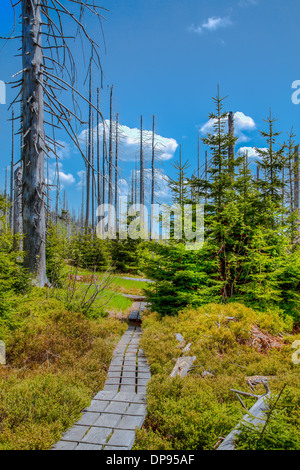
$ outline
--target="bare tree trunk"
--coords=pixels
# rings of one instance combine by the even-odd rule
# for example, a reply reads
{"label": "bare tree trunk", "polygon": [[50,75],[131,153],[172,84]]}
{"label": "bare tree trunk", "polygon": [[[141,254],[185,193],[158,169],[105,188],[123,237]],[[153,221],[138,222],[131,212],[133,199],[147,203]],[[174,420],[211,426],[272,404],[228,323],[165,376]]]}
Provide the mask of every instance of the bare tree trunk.
{"label": "bare tree trunk", "polygon": [[143,205],[144,205],[145,200],[144,199],[144,161],[143,142],[143,118],[141,115],[140,139],[140,204]]}
{"label": "bare tree trunk", "polygon": [[119,134],[119,116],[117,113],[116,118],[116,147],[115,166],[115,200],[116,220],[116,230],[117,228],[117,223],[118,203],[118,153],[119,137],[118,132]]}
{"label": "bare tree trunk", "polygon": [[134,204],[134,189],[135,185],[134,187],[135,183],[134,174],[134,170],[132,170],[132,175],[131,180],[132,178],[131,185],[132,185],[131,190],[131,203]]}
{"label": "bare tree trunk", "polygon": [[103,159],[102,182],[102,186],[103,196],[102,203],[105,204],[106,200],[106,158],[106,140],[105,125],[105,121],[103,124]]}
{"label": "bare tree trunk", "polygon": [[140,198],[141,212],[140,210],[141,225],[140,230],[141,228],[141,233],[144,234],[145,226],[145,213],[144,209],[145,197],[144,174],[144,161],[143,140],[143,118],[141,115],[141,119],[140,140]]}
{"label": "bare tree trunk", "polygon": [[294,162],[295,160],[294,179],[294,201],[295,199],[294,206],[295,210],[297,213],[298,218],[297,222],[298,228],[298,232],[300,232],[300,226],[299,199],[299,145],[297,145],[295,149],[295,155]]}
{"label": "bare tree trunk", "polygon": [[138,189],[137,172],[137,159],[135,162],[135,180],[134,178],[135,183],[134,198],[134,203],[137,204],[138,198]]}
{"label": "bare tree trunk", "polygon": [[[108,179],[109,177],[108,198],[108,204],[111,205],[113,204],[113,184],[112,186],[113,178],[113,113],[112,109],[113,103],[113,86],[111,87],[110,100],[110,122],[109,145],[109,169],[108,167],[109,172]],[[109,207],[108,216],[108,224],[109,230],[112,230],[112,225],[114,222],[112,219],[112,213]]]}
{"label": "bare tree trunk", "polygon": [[56,185],[57,183],[56,190],[56,195],[55,214],[55,218],[56,224],[58,221],[59,204],[60,190],[60,182],[59,169],[58,160],[56,157]]}
{"label": "bare tree trunk", "polygon": [[[99,128],[100,122],[99,117],[99,113],[97,113],[97,203],[99,207],[101,204],[101,188],[100,169],[100,139]],[[97,109],[98,111],[100,107],[99,96],[99,88],[97,88]]]}
{"label": "bare tree trunk", "polygon": [[[235,152],[235,148],[234,144],[229,145],[228,154],[229,171],[232,177],[234,174],[234,162]],[[228,122],[229,132],[230,136],[234,138],[235,134],[234,116],[234,112],[230,112],[228,118]]]}
{"label": "bare tree trunk", "polygon": [[5,199],[6,199],[8,195],[7,192],[8,182],[8,178],[7,165],[5,168],[5,186],[4,195]]}
{"label": "bare tree trunk", "polygon": [[[18,167],[14,173],[14,212],[13,210],[14,217],[14,221],[13,225],[14,229],[14,235],[18,234],[22,235],[23,231],[22,207],[22,178],[23,172],[22,167]],[[17,243],[14,239],[14,251],[23,251],[23,243],[20,239]]]}
{"label": "bare tree trunk", "polygon": [[200,178],[200,130],[198,130],[198,144],[197,161],[197,177],[199,181]]}
{"label": "bare tree trunk", "polygon": [[49,173],[49,161],[47,158],[47,181],[46,192],[47,196],[46,201],[46,218],[48,222],[50,215],[50,196]]}
{"label": "bare tree trunk", "polygon": [[92,133],[91,138],[92,136],[91,143],[91,157],[92,167],[91,171],[92,175],[92,229],[94,233],[95,225],[95,185],[95,178],[94,159],[95,161],[94,154],[94,118],[93,113],[92,111],[91,119],[91,123]]}
{"label": "bare tree trunk", "polygon": [[12,108],[12,142],[11,163],[10,184],[10,218],[9,222],[10,226],[10,229],[13,230],[13,214],[14,194],[14,111]]}
{"label": "bare tree trunk", "polygon": [[[90,204],[91,182],[91,152],[92,130],[92,116],[91,118],[92,111],[91,104],[89,104],[89,122],[88,135],[87,154],[87,158],[88,162],[87,167],[87,177],[86,200],[86,228],[88,228],[90,221]],[[91,103],[92,95],[92,71],[90,67],[89,84],[89,103]],[[92,67],[92,65],[89,66]]]}
{"label": "bare tree trunk", "polygon": [[85,222],[85,218],[84,213],[85,215],[85,185],[84,183],[85,179],[83,175],[82,180],[82,195],[81,212],[81,228],[84,229]]}
{"label": "bare tree trunk", "polygon": [[[208,178],[208,152],[206,149],[205,156],[205,180],[207,184]],[[207,188],[205,188],[205,204],[207,204]]]}
{"label": "bare tree trunk", "polygon": [[153,214],[154,209],[155,193],[155,116],[153,116],[152,140],[152,159],[151,170],[152,174],[151,191],[151,209],[150,230],[150,235],[152,232],[152,228],[153,224],[154,212]]}
{"label": "bare tree trunk", "polygon": [[46,272],[45,243],[46,234],[45,213],[45,185],[44,162],[44,143],[45,139],[44,122],[43,71],[43,61],[41,27],[41,8],[39,0],[22,0],[22,25],[23,45],[22,49],[23,65],[23,80],[22,99],[23,103],[22,130],[24,137],[24,144],[22,149],[23,171],[23,218],[24,246],[25,254],[24,263],[33,276],[33,283],[41,287],[48,283]]}

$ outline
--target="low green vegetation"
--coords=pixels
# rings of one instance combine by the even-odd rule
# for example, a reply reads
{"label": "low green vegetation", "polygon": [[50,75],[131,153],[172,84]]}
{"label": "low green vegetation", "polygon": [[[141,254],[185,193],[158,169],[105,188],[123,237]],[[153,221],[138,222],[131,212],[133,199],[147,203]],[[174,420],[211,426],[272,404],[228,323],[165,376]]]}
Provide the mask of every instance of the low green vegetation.
{"label": "low green vegetation", "polygon": [[[246,412],[231,389],[251,392],[246,379],[255,376],[265,376],[269,378],[269,385],[274,401],[284,385],[286,386],[262,437],[259,432],[246,430],[241,434],[236,448],[245,449],[300,449],[299,423],[300,417],[300,384],[299,367],[292,362],[292,343],[300,338],[300,334],[294,330],[292,318],[275,311],[259,312],[238,303],[228,305],[210,304],[197,308],[187,308],[172,317],[149,312],[145,314],[143,322],[143,334],[141,345],[145,352],[151,367],[152,378],[148,388],[148,414],[144,427],[139,433],[134,449],[169,450],[213,450],[221,437],[225,437],[236,425]],[[191,350],[184,355],[196,356],[194,367],[186,377],[169,378],[177,358],[183,355],[182,350],[174,335],[180,332],[187,343],[192,343]],[[255,398],[242,398],[249,409],[254,403]],[[253,392],[259,395],[265,392],[262,385],[258,385]]]}
{"label": "low green vegetation", "polygon": [[64,304],[58,300],[44,298],[46,293],[34,288],[29,295],[15,300],[14,311],[11,315],[12,321],[1,334],[1,339],[5,341],[7,353],[7,366],[0,366],[0,450],[37,450],[50,448],[60,437],[62,433],[75,423],[84,407],[88,406],[93,396],[103,387],[114,347],[126,328],[125,324],[112,319],[88,319],[81,313],[66,310]]}

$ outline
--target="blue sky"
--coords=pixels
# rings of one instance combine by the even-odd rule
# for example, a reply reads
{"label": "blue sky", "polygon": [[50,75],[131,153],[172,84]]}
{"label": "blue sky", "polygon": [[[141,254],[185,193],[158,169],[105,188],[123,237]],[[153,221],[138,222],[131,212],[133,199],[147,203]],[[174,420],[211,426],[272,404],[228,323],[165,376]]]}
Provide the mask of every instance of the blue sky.
{"label": "blue sky", "polygon": [[[235,112],[240,147],[263,147],[264,143],[257,130],[266,128],[264,121],[271,106],[273,114],[279,118],[277,125],[282,142],[293,125],[299,141],[300,133],[300,107],[291,102],[293,80],[300,80],[300,66],[298,50],[300,42],[299,22],[300,16],[300,4],[297,0],[181,0],[99,0],[98,4],[109,9],[105,14],[104,28],[107,50],[105,54],[99,26],[92,20],[87,24],[101,45],[101,54],[104,73],[104,90],[101,94],[101,109],[108,120],[108,86],[114,85],[114,112],[118,112],[125,138],[121,147],[122,168],[120,185],[125,193],[137,150],[136,136],[141,114],[144,118],[144,126],[147,131],[151,129],[153,113],[157,120],[157,139],[165,145],[163,161],[159,162],[160,176],[175,174],[171,163],[178,158],[178,145],[182,144],[183,157],[191,162],[191,170],[196,166],[197,144],[197,133],[200,128],[202,136],[209,127],[207,115],[214,109],[211,97],[215,95],[219,83],[222,95],[227,95],[226,110]],[[61,179],[72,205],[78,207],[81,197],[80,184],[81,172],[84,168],[82,159],[70,143],[66,135],[62,133],[58,137],[65,145],[60,163]],[[1,159],[0,187],[4,187],[4,170],[10,159],[10,125],[7,121],[8,116],[7,106],[0,105]],[[9,81],[12,74],[21,69],[20,58],[13,58],[19,41],[12,41],[0,54],[0,80]],[[13,23],[10,0],[1,0],[0,35],[8,34]],[[79,87],[83,87],[83,73],[84,65],[80,54],[75,52],[79,67]],[[13,90],[7,89],[8,102],[13,96]],[[163,198],[166,194],[163,187],[159,193],[159,198]],[[201,156],[203,160],[205,149],[202,145]],[[86,107],[82,106],[83,115],[87,113]],[[50,163],[50,169],[54,167],[54,162]],[[83,126],[77,134],[84,131]]]}

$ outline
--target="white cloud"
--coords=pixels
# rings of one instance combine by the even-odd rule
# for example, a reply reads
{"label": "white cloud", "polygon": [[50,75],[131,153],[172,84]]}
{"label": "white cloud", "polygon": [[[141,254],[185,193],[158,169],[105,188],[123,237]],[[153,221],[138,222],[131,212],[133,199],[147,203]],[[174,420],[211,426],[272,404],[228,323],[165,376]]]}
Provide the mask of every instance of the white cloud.
{"label": "white cloud", "polygon": [[189,27],[189,31],[193,33],[200,34],[201,34],[205,31],[215,32],[217,29],[224,28],[231,26],[233,24],[230,18],[228,17],[210,17],[200,25],[196,26],[193,24]]}
{"label": "white cloud", "polygon": [[73,185],[75,183],[75,179],[73,175],[71,173],[67,173],[63,170],[63,166],[61,162],[57,162],[59,163],[57,165],[55,161],[50,161],[49,164],[49,184],[52,185],[57,184],[57,167],[55,166],[58,166],[58,171],[60,187],[61,190],[65,188],[67,186]]}
{"label": "white cloud", "polygon": [[[169,187],[168,186],[168,178],[162,169],[156,168],[155,171],[155,203],[165,203],[171,200],[172,195]],[[126,180],[127,179],[119,179],[118,184],[118,191],[120,196],[130,196],[132,189],[132,177],[138,181],[137,187],[139,192],[139,186],[140,170],[132,170],[130,177]],[[147,205],[151,202],[151,196],[152,174],[151,169],[145,169],[145,201]]]}
{"label": "white cloud", "polygon": [[[250,116],[247,116],[242,112],[239,111],[234,114],[235,118],[235,134],[238,139],[237,143],[240,144],[249,141],[250,139],[246,134],[246,132],[250,132],[256,130],[256,125],[254,121]],[[210,133],[214,133],[214,121],[215,120],[211,119],[203,125],[200,130],[204,134]]]}
{"label": "white cloud", "polygon": [[[140,149],[140,130],[136,128],[131,128],[127,126],[119,124],[119,136],[120,140],[119,147],[119,158],[123,161],[134,161],[138,158]],[[161,161],[167,161],[173,158],[178,146],[178,144],[174,138],[167,138],[157,134],[155,134],[155,145],[157,158]],[[151,154],[152,138],[152,131],[144,130],[143,133],[143,143],[145,155],[145,158]],[[103,124],[100,122],[99,127],[100,145],[102,145],[103,137]],[[87,130],[83,130],[79,137],[79,139],[85,144],[86,138]],[[109,133],[109,128],[110,120],[105,120],[105,129],[107,140]],[[97,126],[94,129],[94,140],[97,141]],[[113,127],[115,127],[116,122],[113,122]],[[115,131],[113,131],[113,135],[115,135]]]}
{"label": "white cloud", "polygon": [[[241,154],[248,153],[248,158],[251,159],[259,159],[261,158],[257,151],[254,147],[241,147],[239,150],[239,151]],[[269,149],[265,148],[260,148],[259,150],[267,151]]]}

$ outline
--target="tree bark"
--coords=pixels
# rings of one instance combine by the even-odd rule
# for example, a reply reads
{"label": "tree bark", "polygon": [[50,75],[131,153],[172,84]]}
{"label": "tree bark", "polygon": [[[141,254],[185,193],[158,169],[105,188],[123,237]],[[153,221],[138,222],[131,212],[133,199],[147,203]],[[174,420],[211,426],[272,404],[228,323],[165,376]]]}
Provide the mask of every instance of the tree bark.
{"label": "tree bark", "polygon": [[109,206],[108,215],[108,222],[109,230],[113,231],[113,226],[114,222],[112,219],[112,215],[111,206],[113,203],[113,113],[112,109],[113,103],[113,86],[111,87],[110,100],[110,122],[109,145],[109,161],[108,176],[109,180],[108,195],[108,202]]}
{"label": "tree bark", "polygon": [[298,232],[300,232],[300,226],[299,199],[299,145],[297,145],[295,149],[295,154],[294,163],[295,161],[294,170],[294,201],[295,199],[294,206],[295,210],[297,213],[298,220],[297,221],[298,228]]}
{"label": "tree bark", "polygon": [[13,230],[13,215],[14,195],[14,111],[12,108],[12,142],[11,163],[10,184],[10,229]]}
{"label": "tree bark", "polygon": [[[23,172],[22,167],[19,167],[15,170],[14,175],[14,209],[13,213],[14,217],[14,224],[13,222],[14,232],[13,230],[14,235],[22,235],[23,231],[22,207],[22,178]],[[23,241],[21,240],[18,241],[14,240],[14,251],[23,251]]]}
{"label": "tree bark", "polygon": [[[228,154],[229,171],[232,176],[233,176],[234,172],[234,162],[235,152],[235,148],[234,144],[229,145]],[[234,112],[230,112],[228,117],[228,121],[229,133],[232,138],[234,138],[235,134],[234,116]]]}
{"label": "tree bark", "polygon": [[43,80],[43,61],[41,27],[41,9],[39,0],[28,1],[22,0],[22,24],[23,44],[22,48],[23,66],[23,83],[22,102],[23,106],[22,127],[24,141],[22,150],[23,172],[23,217],[24,247],[25,253],[24,264],[29,270],[33,277],[33,283],[38,286],[43,287],[48,283],[46,272],[45,243],[46,232],[45,213],[45,185],[44,162],[44,143],[45,139],[44,124],[44,101],[42,84]]}
{"label": "tree bark", "polygon": [[117,217],[118,209],[118,162],[119,142],[119,116],[117,113],[116,118],[116,141],[115,145],[116,145],[115,165],[115,201],[116,221],[116,228],[117,230],[117,225],[118,215]]}

